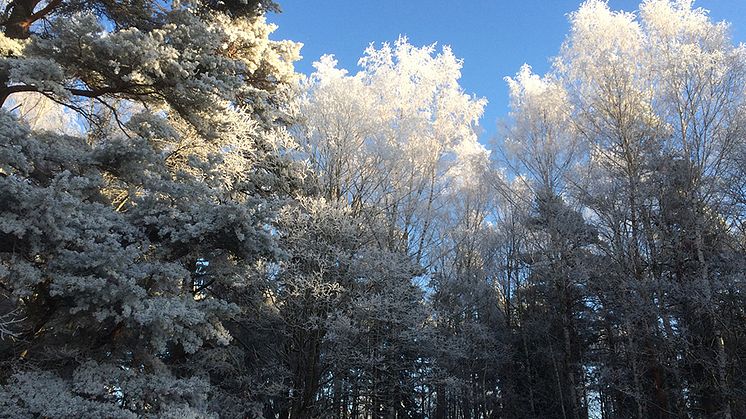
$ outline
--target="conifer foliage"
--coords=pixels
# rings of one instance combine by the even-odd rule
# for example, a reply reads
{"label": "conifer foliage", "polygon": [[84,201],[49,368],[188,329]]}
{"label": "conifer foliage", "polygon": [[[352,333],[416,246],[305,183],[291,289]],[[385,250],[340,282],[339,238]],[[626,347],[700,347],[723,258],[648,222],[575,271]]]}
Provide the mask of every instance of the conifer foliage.
{"label": "conifer foliage", "polygon": [[[3,384],[0,395],[4,417],[210,417],[210,373],[188,369],[194,355],[208,347],[230,345],[233,339],[226,323],[243,309],[212,289],[246,286],[254,264],[278,253],[268,229],[273,203],[292,186],[288,178],[289,166],[273,151],[281,139],[282,110],[276,105],[293,76],[292,61],[297,57],[298,45],[267,40],[272,30],[256,8],[200,3],[51,2],[38,9],[35,1],[14,1],[5,10],[0,63],[1,95],[6,104],[0,115],[0,267],[0,283],[7,338],[2,342]],[[30,95],[39,96],[76,115],[77,136],[54,130],[33,130],[12,111]]]}

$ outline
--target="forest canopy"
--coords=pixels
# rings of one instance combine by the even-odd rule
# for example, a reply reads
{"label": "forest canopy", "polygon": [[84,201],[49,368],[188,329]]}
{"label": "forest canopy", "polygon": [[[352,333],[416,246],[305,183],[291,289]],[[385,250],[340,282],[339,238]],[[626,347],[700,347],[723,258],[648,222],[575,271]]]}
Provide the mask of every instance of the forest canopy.
{"label": "forest canopy", "polygon": [[274,38],[269,16],[284,5],[262,1],[0,0],[0,418],[456,418],[746,418],[746,46],[733,43],[728,22],[718,22],[688,0],[644,0],[635,12],[613,11],[604,0],[587,0],[568,16],[570,29],[545,75],[525,65],[507,78],[510,112],[493,141],[480,141],[480,124],[487,101],[461,87],[462,61],[449,46],[414,45],[405,37],[371,45],[361,53],[358,69],[343,69],[332,54],[320,56],[311,75],[295,71],[302,44]]}

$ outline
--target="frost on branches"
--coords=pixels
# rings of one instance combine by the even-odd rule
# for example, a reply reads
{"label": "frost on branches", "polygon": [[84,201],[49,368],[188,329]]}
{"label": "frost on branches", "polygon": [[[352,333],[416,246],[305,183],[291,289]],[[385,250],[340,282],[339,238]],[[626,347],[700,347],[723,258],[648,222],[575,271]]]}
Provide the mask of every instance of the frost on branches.
{"label": "frost on branches", "polygon": [[477,129],[486,101],[466,94],[458,83],[462,64],[446,46],[437,55],[434,45],[418,48],[409,44],[406,38],[401,38],[392,45],[386,43],[378,50],[371,44],[359,62],[361,70],[354,75],[348,75],[346,70],[338,69],[332,56],[324,56],[314,65],[316,70],[305,83],[305,94],[300,107],[305,126],[300,139],[312,169],[319,174],[320,189],[331,199],[344,199],[359,207],[364,204],[376,207],[385,212],[393,230],[385,240],[393,248],[406,250],[422,258],[434,239],[431,228],[438,211],[437,201],[451,189],[473,182],[487,161],[489,153],[477,140]]}
{"label": "frost on branches", "polygon": [[[232,339],[224,321],[240,313],[239,306],[208,290],[245,286],[256,263],[278,254],[267,226],[277,199],[295,186],[292,164],[278,157],[286,112],[278,106],[295,77],[292,62],[298,58],[298,44],[268,40],[271,30],[258,9],[207,2],[142,3],[120,8],[108,2],[52,2],[39,11],[49,23],[22,26],[39,18],[24,9],[24,2],[12,2],[6,10],[4,34],[0,34],[0,98],[6,105],[0,112],[0,313],[14,313],[0,346],[3,362],[0,375],[0,411],[13,417],[204,417],[208,414],[209,373],[183,374],[192,357],[200,348],[227,345]],[[61,123],[78,125],[66,135],[61,127],[42,125],[33,130],[34,114],[21,111],[28,100],[40,101],[70,118],[60,118]]]}

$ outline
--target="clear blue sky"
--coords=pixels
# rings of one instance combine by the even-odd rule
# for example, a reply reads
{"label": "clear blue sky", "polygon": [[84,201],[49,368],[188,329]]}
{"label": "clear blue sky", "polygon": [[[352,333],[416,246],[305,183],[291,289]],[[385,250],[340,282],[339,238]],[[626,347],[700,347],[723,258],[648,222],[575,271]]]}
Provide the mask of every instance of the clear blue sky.
{"label": "clear blue sky", "polygon": [[[406,35],[412,44],[419,46],[436,42],[440,45],[451,45],[455,55],[464,60],[461,83],[465,91],[490,100],[481,123],[483,143],[496,133],[498,120],[506,117],[508,110],[508,91],[502,77],[515,74],[523,63],[529,63],[537,74],[548,71],[550,57],[556,55],[569,27],[566,14],[578,8],[581,0],[467,0],[461,1],[429,0],[279,0],[283,13],[270,15],[268,20],[280,26],[273,36],[274,39],[288,39],[304,43],[302,61],[297,64],[297,71],[307,74],[313,71],[312,63],[325,53],[334,54],[340,65],[353,73],[357,71],[356,63],[369,43],[394,42],[400,35]],[[746,41],[746,0],[695,0],[695,6],[710,10],[712,19],[731,21],[734,41],[739,42]],[[609,0],[611,9],[636,10],[639,0]]]}

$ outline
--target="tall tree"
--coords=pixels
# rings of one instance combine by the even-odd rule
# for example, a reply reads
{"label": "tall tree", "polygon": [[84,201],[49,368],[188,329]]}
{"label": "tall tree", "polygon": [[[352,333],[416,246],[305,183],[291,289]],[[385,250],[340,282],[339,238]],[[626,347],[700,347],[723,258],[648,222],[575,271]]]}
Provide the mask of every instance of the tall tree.
{"label": "tall tree", "polygon": [[418,48],[409,44],[405,37],[392,44],[385,44],[378,50],[371,44],[360,61],[362,68],[356,75],[348,75],[346,70],[337,69],[333,57],[325,56],[315,64],[316,71],[307,82],[305,99],[301,106],[306,128],[300,132],[300,142],[306,145],[308,159],[312,167],[319,175],[325,193],[333,199],[345,199],[357,208],[364,204],[378,209],[389,222],[389,231],[381,240],[392,249],[406,250],[419,262],[427,263],[428,252],[435,241],[433,223],[440,209],[441,197],[455,177],[468,177],[473,174],[459,169],[469,167],[467,161],[486,157],[487,151],[477,142],[476,127],[486,101],[467,95],[459,85],[461,63],[447,46],[436,56],[434,45]]}
{"label": "tall tree", "polygon": [[268,41],[272,26],[266,24],[255,4],[139,3],[122,6],[108,2],[11,1],[1,22],[0,97],[5,103],[21,91],[41,95],[77,113],[87,124],[81,135],[30,129],[7,109],[0,110],[0,283],[2,306],[14,309],[13,339],[3,341],[0,410],[13,417],[67,417],[210,416],[210,370],[188,371],[199,349],[229,344],[232,338],[225,322],[242,309],[217,291],[251,282],[252,265],[277,254],[270,232],[265,227],[272,214],[272,201],[292,187],[289,165],[276,154],[282,110],[274,104],[293,77],[292,64],[299,48],[293,43]]}

